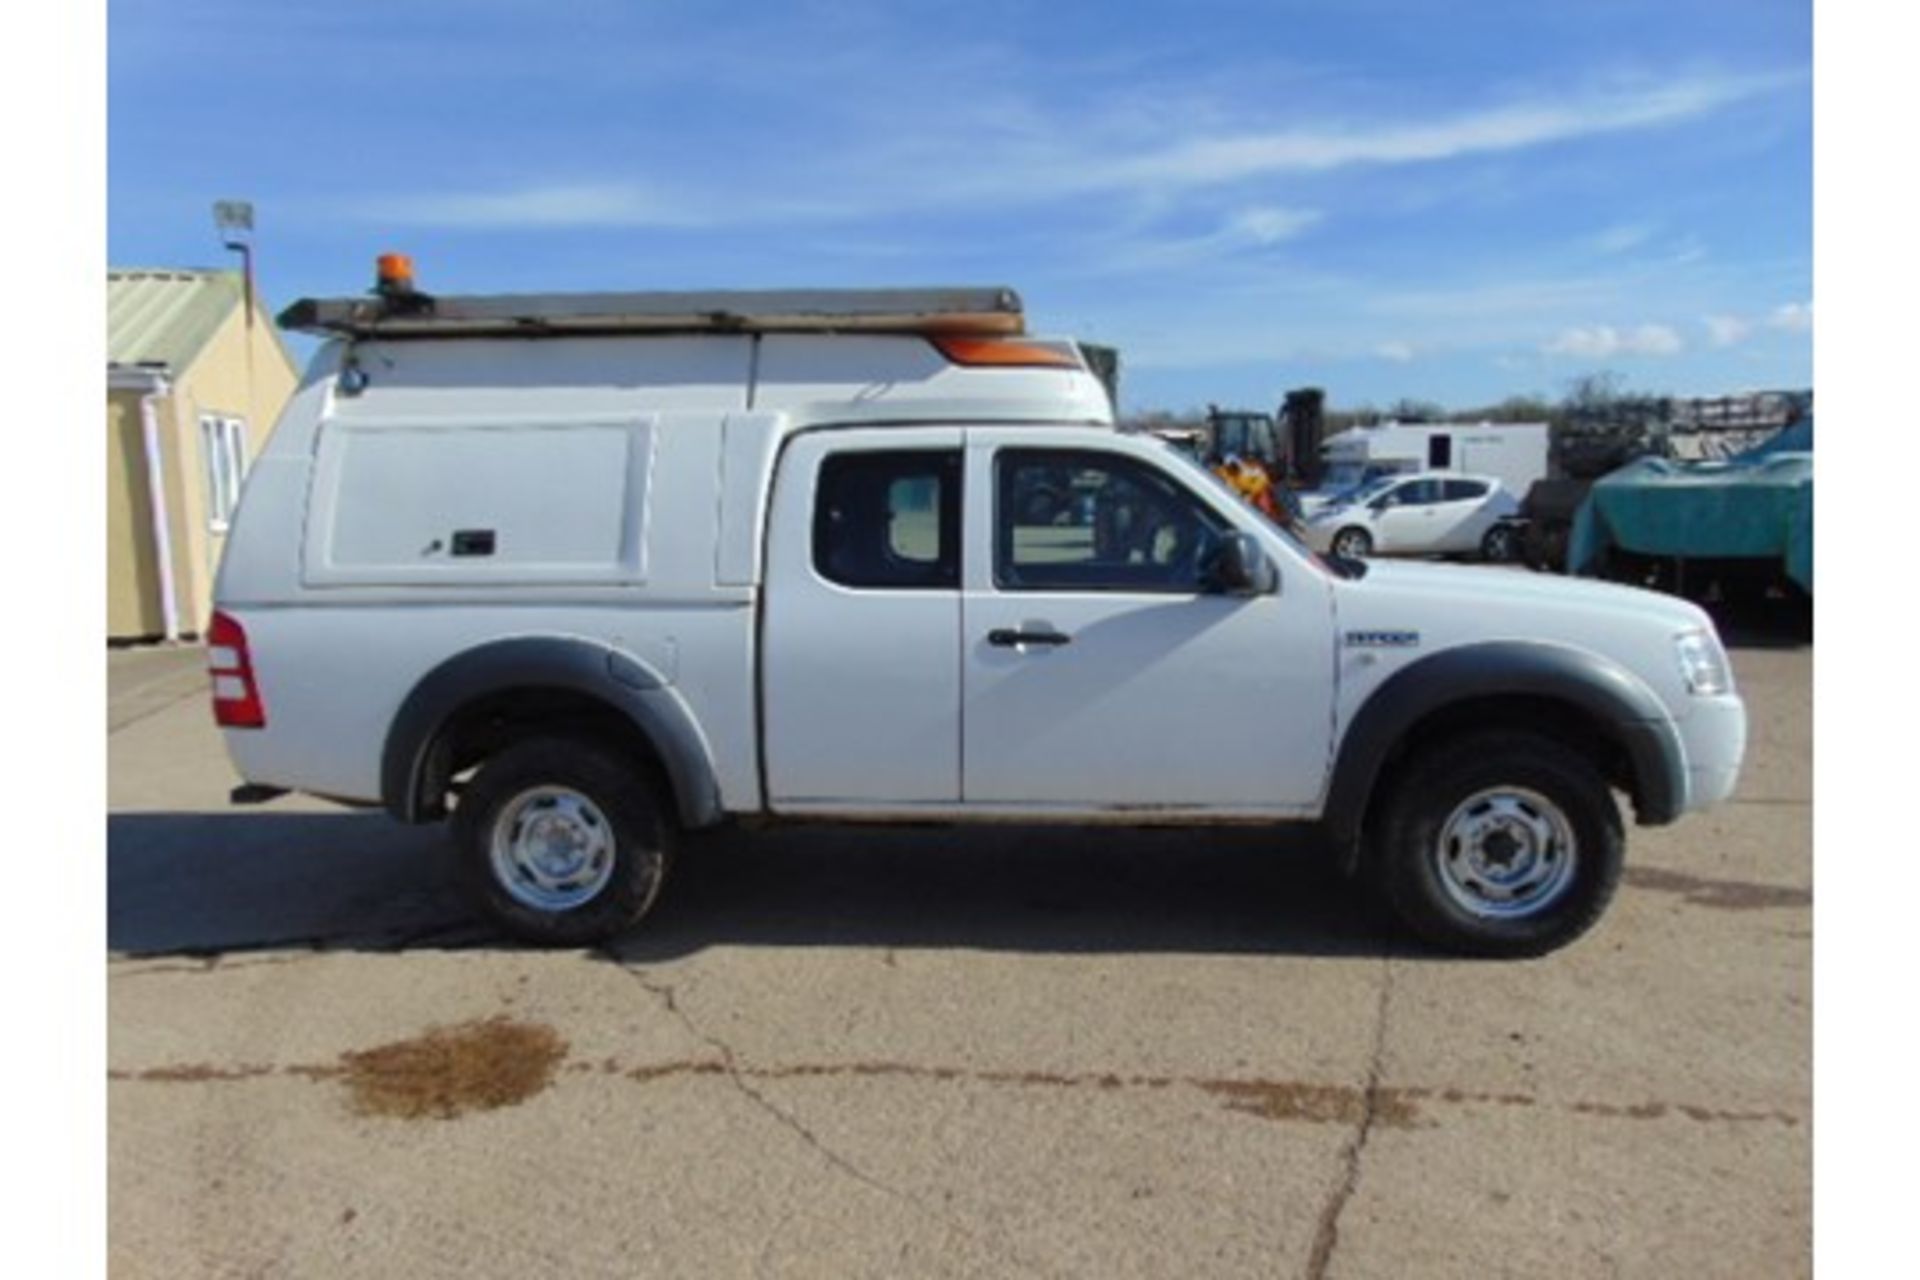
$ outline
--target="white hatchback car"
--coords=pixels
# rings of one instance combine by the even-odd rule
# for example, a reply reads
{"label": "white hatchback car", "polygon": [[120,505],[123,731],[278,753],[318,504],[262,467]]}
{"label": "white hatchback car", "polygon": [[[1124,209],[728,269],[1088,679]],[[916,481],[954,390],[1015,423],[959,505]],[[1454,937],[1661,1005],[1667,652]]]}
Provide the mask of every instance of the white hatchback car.
{"label": "white hatchback car", "polygon": [[1354,560],[1376,554],[1429,555],[1477,553],[1493,561],[1510,559],[1515,537],[1509,519],[1519,514],[1519,503],[1494,477],[1431,471],[1385,477],[1314,514],[1307,522],[1304,535],[1312,547]]}

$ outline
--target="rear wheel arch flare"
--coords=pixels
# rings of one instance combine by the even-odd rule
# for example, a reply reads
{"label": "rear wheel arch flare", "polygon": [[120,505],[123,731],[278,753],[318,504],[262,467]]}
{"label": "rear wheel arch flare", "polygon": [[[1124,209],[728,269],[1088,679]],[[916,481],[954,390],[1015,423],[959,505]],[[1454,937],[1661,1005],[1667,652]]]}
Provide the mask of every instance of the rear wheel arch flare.
{"label": "rear wheel arch flare", "polygon": [[666,776],[679,818],[687,826],[707,826],[721,817],[716,776],[707,742],[685,704],[658,673],[628,653],[581,637],[537,636],[494,641],[452,656],[417,681],[390,722],[381,764],[382,803],[394,817],[415,823],[444,816],[445,783],[455,769],[472,762],[454,760],[455,734],[470,734],[487,709],[504,713],[533,733],[571,723],[650,757]]}

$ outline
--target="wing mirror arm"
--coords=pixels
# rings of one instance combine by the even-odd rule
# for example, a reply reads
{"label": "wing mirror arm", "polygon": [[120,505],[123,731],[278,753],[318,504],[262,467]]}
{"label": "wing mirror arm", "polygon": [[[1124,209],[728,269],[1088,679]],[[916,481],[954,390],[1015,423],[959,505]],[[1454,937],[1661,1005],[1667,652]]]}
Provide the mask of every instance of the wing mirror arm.
{"label": "wing mirror arm", "polygon": [[1252,596],[1276,593],[1279,588],[1279,572],[1253,535],[1238,530],[1225,533],[1210,559],[1207,575],[1207,588],[1210,593],[1238,596]]}

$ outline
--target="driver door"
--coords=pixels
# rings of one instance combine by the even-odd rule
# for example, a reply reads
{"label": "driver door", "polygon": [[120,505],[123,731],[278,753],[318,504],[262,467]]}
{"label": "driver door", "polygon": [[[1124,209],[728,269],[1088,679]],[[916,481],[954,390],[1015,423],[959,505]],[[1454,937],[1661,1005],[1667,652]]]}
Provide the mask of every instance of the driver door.
{"label": "driver door", "polygon": [[1231,521],[1169,470],[1144,457],[1096,446],[1035,447],[1033,429],[970,428],[967,433],[967,525],[962,604],[962,794],[965,805],[1044,814],[1048,809],[1252,815],[1297,812],[1317,802],[1327,767],[1333,663],[1329,587],[1305,561],[1283,563],[1278,593],[1235,597],[1209,591],[1203,565]]}
{"label": "driver door", "polygon": [[1374,521],[1376,550],[1396,552],[1422,552],[1433,548],[1438,529],[1437,514],[1438,482],[1430,479],[1403,482],[1375,500],[1376,515]]}

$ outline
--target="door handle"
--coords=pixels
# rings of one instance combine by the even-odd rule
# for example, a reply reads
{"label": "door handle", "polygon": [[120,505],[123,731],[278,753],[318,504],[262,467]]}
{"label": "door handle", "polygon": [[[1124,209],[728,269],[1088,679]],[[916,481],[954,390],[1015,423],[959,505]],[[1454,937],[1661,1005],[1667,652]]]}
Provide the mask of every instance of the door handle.
{"label": "door handle", "polygon": [[989,644],[1001,647],[1016,647],[1030,644],[1055,646],[1070,643],[1071,637],[1059,632],[1048,630],[1025,631],[1008,628],[997,628],[988,632],[987,639]]}
{"label": "door handle", "polygon": [[454,531],[451,535],[451,555],[456,556],[492,556],[495,550],[495,531],[491,529],[467,529]]}

